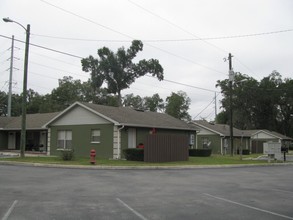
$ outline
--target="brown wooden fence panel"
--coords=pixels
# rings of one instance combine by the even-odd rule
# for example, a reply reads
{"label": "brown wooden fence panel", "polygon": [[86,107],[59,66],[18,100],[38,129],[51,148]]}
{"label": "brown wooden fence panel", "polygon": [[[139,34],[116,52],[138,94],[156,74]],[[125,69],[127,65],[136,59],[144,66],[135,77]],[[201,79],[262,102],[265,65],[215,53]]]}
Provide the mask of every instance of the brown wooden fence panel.
{"label": "brown wooden fence panel", "polygon": [[153,134],[147,136],[144,148],[144,161],[147,162],[162,162],[183,161],[187,161],[188,159],[188,149],[189,139],[188,135],[175,135]]}

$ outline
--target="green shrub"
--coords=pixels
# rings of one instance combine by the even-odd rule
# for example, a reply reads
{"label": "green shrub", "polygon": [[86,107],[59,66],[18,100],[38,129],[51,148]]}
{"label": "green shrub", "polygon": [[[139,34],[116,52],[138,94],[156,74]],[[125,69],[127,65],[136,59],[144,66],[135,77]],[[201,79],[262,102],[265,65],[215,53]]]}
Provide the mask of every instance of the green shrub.
{"label": "green shrub", "polygon": [[213,149],[189,149],[189,156],[196,157],[207,157],[211,156],[212,150]]}
{"label": "green shrub", "polygon": [[61,159],[64,161],[71,161],[74,157],[74,150],[72,149],[63,149],[59,152],[61,152]]}
{"label": "green shrub", "polygon": [[125,149],[123,150],[123,154],[126,160],[135,161],[144,161],[144,149],[132,148],[130,149]]}

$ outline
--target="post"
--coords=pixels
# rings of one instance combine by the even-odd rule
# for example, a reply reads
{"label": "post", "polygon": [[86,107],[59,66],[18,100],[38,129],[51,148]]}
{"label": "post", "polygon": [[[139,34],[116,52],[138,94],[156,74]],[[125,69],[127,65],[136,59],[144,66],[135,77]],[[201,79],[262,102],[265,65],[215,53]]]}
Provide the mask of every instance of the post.
{"label": "post", "polygon": [[215,99],[214,97],[215,101],[215,120],[216,122],[217,114],[217,95],[215,91]]}
{"label": "post", "polygon": [[10,67],[9,84],[8,100],[8,104],[7,115],[9,117],[11,117],[11,108],[12,92],[12,83],[13,67],[14,51],[14,35],[12,35],[12,41],[11,50]]}
{"label": "post", "polygon": [[233,134],[233,112],[232,95],[232,88],[234,75],[232,67],[232,56],[230,52],[228,57],[229,63],[229,90],[230,98],[229,96],[230,113],[230,144],[231,156],[235,155],[234,154]]}
{"label": "post", "polygon": [[29,47],[30,30],[30,26],[28,23],[26,30],[26,37],[25,54],[24,67],[23,86],[22,105],[22,116],[21,131],[20,150],[20,156],[23,157],[25,156],[26,138],[26,121],[27,95],[27,83],[28,65]]}

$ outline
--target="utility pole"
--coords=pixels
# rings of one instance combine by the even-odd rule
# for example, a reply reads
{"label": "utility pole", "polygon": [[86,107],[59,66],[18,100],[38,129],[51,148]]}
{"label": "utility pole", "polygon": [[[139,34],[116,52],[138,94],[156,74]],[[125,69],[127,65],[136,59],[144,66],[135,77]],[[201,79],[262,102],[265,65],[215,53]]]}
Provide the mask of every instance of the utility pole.
{"label": "utility pole", "polygon": [[28,65],[29,50],[30,30],[30,24],[27,24],[27,27],[25,27],[21,24],[9,18],[3,18],[3,21],[6,22],[10,22],[15,23],[22,27],[26,32],[25,52],[24,65],[23,87],[22,100],[22,114],[21,129],[20,148],[20,157],[23,158],[25,157],[26,137],[26,122],[27,102],[27,85]]}
{"label": "utility pole", "polygon": [[215,101],[215,120],[216,122],[217,112],[217,95],[215,91],[215,99],[214,97]]}
{"label": "utility pole", "polygon": [[231,156],[235,155],[234,154],[233,134],[233,111],[232,94],[232,89],[234,78],[234,74],[232,66],[232,56],[230,52],[228,57],[229,63],[229,90],[230,98],[229,96],[230,113],[230,140]]}
{"label": "utility pole", "polygon": [[10,67],[9,84],[8,100],[8,104],[7,115],[9,117],[11,117],[11,108],[12,92],[12,82],[13,68],[14,52],[14,35],[12,35],[12,41],[11,50]]}

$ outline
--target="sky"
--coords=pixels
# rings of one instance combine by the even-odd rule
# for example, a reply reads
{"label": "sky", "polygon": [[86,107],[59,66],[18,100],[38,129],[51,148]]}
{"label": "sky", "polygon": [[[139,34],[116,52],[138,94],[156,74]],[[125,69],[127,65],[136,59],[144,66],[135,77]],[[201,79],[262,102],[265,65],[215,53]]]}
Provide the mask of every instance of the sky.
{"label": "sky", "polygon": [[[30,40],[28,78],[28,88],[32,89],[42,95],[50,94],[53,89],[58,87],[58,80],[66,76],[72,76],[74,80],[88,81],[90,74],[82,71],[80,59],[92,55],[97,58],[97,50],[105,46],[114,51],[121,47],[129,48],[133,39],[142,40],[144,46],[142,50],[134,60],[157,58],[164,69],[164,81],[159,81],[155,78],[145,76],[138,79],[127,89],[122,91],[122,95],[133,93],[142,97],[149,96],[158,93],[164,100],[173,92],[184,91],[191,100],[189,113],[193,119],[200,119],[213,120],[216,112],[221,112],[221,99],[220,88],[216,87],[217,80],[228,79],[229,65],[225,60],[230,52],[233,56],[232,65],[235,72],[240,72],[254,78],[258,81],[267,76],[275,70],[279,72],[283,78],[292,78],[293,68],[292,64],[293,52],[293,0],[287,0],[173,0],[60,0],[0,0],[0,14],[2,19],[8,17],[26,27],[30,24],[31,35]],[[4,23],[1,18],[0,27],[0,91],[8,92],[12,34],[17,40],[25,41],[25,30],[15,23]],[[22,89],[24,53],[24,43],[15,40],[14,47],[12,93],[21,93]]]}

